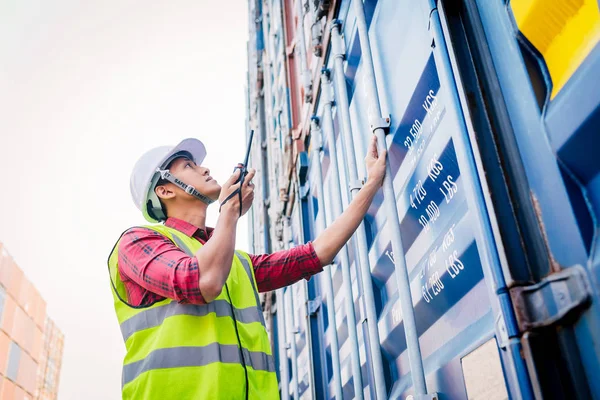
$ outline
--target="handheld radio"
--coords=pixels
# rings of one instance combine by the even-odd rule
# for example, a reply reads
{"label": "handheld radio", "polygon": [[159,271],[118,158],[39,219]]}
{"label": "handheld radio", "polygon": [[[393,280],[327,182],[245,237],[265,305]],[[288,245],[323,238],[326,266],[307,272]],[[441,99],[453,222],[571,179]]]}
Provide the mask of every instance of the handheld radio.
{"label": "handheld radio", "polygon": [[241,181],[243,185],[245,176],[246,176],[248,172],[247,170],[252,144],[254,134],[254,130],[251,130],[250,133],[244,163],[238,163],[233,172],[234,172],[238,169],[241,171],[240,176],[236,182],[234,183],[237,183]]}
{"label": "handheld radio", "polygon": [[239,168],[240,172],[240,175],[237,179],[234,184],[240,183],[240,187],[232,193],[220,204],[220,209],[228,201],[236,195],[240,196],[239,197],[240,207],[240,218],[242,214],[242,186],[244,183],[245,178],[248,172],[247,170],[251,149],[254,134],[254,130],[251,130],[250,132],[248,144],[245,158],[244,163],[238,163],[233,172],[235,173]]}

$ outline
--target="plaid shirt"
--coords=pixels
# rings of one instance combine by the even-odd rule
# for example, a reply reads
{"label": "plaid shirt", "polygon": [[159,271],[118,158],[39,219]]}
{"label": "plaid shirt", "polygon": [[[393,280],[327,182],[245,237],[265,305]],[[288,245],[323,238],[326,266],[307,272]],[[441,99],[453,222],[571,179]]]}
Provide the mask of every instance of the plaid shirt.
{"label": "plaid shirt", "polygon": [[[135,227],[128,230],[121,238],[118,251],[118,266],[121,279],[124,283],[127,292],[129,304],[136,306],[149,305],[168,297],[181,303],[204,304],[205,302],[199,288],[199,268],[197,258],[189,256],[166,237],[148,228]],[[313,275],[323,270],[311,242],[291,249],[263,255],[250,255],[252,262],[259,291],[264,292],[277,289],[294,283],[303,278],[308,279]],[[213,229],[208,227],[206,232],[182,220],[170,218],[164,224],[198,240],[203,244],[212,237]]]}

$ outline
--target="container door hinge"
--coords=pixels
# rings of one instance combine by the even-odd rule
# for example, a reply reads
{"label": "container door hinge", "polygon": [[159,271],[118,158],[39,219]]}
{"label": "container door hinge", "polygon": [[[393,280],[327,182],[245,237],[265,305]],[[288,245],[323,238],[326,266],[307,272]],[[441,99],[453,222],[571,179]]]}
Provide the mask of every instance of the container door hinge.
{"label": "container door hinge", "polygon": [[385,134],[389,133],[389,129],[391,124],[391,115],[387,115],[389,116],[378,118],[372,118],[370,121],[370,127],[373,134],[378,129],[382,129],[387,133]]}
{"label": "container door hinge", "polygon": [[566,318],[578,315],[581,311],[588,307],[591,299],[591,291],[585,270],[582,266],[577,265],[548,276],[538,283],[530,286],[515,287],[509,290],[516,315],[517,322],[521,332],[526,332],[534,329],[558,325],[562,324]]}
{"label": "container door hinge", "polygon": [[309,316],[314,316],[320,308],[322,303],[321,297],[318,295],[315,299],[307,301],[307,311]]}

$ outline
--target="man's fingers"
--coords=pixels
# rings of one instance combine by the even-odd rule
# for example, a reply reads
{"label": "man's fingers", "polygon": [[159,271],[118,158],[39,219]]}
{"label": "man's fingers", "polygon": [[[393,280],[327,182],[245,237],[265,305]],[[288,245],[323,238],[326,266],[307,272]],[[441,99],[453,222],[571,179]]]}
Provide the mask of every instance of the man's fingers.
{"label": "man's fingers", "polygon": [[230,186],[234,184],[237,179],[239,179],[241,171],[240,169],[236,169],[234,172],[226,182],[223,186]]}
{"label": "man's fingers", "polygon": [[239,182],[235,184],[230,186],[229,189],[229,193],[233,193],[235,191],[239,188],[240,188],[241,183]]}
{"label": "man's fingers", "polygon": [[252,168],[251,167],[248,171],[248,173],[245,178],[244,184],[247,186],[252,184],[251,182],[254,177],[256,173],[256,170]]}
{"label": "man's fingers", "polygon": [[378,158],[377,140],[377,136],[373,135],[372,134],[372,138],[370,144],[369,152],[372,158]]}

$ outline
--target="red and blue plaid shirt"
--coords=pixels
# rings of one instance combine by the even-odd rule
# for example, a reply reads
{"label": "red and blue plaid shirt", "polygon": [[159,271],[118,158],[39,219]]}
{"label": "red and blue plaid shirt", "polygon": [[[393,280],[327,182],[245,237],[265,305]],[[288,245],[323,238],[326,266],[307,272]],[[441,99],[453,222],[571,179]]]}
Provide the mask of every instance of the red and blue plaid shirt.
{"label": "red and blue plaid shirt", "polygon": [[[128,230],[123,236],[119,244],[118,255],[118,265],[120,276],[126,288],[129,304],[136,306],[149,305],[168,297],[181,303],[204,304],[205,302],[199,288],[199,267],[196,257],[190,257],[166,237],[148,228],[136,227]],[[259,291],[264,292],[277,289],[294,283],[303,278],[308,279],[313,275],[323,270],[311,242],[291,249],[263,255],[250,255],[252,262]],[[206,232],[182,220],[170,218],[164,223],[168,227],[173,228],[204,243],[209,240],[213,232],[213,228],[207,228]]]}

